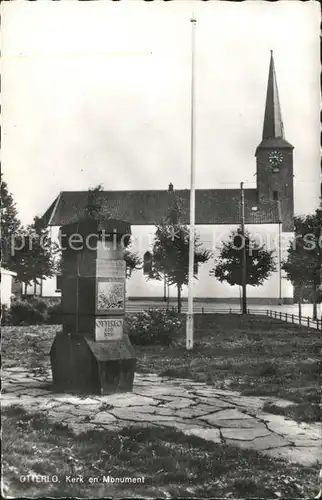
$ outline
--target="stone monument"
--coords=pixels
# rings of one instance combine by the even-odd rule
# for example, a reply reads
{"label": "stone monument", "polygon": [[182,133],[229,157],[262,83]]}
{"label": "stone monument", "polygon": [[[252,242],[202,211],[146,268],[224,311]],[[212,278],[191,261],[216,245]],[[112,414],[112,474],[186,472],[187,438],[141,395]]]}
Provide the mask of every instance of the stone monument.
{"label": "stone monument", "polygon": [[123,256],[123,250],[130,238],[131,228],[129,222],[113,219],[105,220],[86,220],[61,227],[62,265],[62,301],[63,323],[62,331],[57,333],[50,352],[54,389],[60,391],[84,393],[107,394],[132,390],[136,360],[134,350],[128,337],[124,332],[126,266]]}

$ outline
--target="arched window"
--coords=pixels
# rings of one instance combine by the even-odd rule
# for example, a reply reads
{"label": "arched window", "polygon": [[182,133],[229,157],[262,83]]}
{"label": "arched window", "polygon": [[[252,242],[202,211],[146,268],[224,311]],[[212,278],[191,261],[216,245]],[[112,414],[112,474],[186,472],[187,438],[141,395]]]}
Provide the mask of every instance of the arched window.
{"label": "arched window", "polygon": [[61,274],[57,274],[56,277],[56,292],[61,292],[62,290],[62,276]]}
{"label": "arched window", "polygon": [[149,275],[151,273],[152,269],[152,256],[151,252],[147,251],[144,255],[143,268],[143,272],[145,275]]}

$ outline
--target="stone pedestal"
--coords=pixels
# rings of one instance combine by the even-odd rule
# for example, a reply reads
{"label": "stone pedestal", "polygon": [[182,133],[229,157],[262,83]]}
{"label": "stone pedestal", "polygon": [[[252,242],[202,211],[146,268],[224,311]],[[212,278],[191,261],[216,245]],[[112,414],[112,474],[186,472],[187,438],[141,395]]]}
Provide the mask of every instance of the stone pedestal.
{"label": "stone pedestal", "polygon": [[56,336],[50,352],[54,388],[61,391],[106,394],[132,390],[136,360],[134,350],[127,335],[124,334],[125,294],[126,269],[123,257],[124,246],[130,235],[130,225],[126,222],[113,219],[105,221],[87,221],[63,226],[61,233],[62,257],[62,295],[63,329]]}

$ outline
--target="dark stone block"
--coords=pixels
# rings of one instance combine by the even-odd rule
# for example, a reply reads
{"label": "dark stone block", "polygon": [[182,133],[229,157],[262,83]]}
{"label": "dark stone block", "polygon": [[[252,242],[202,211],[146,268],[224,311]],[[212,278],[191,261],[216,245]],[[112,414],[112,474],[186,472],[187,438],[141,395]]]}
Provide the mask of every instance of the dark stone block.
{"label": "dark stone block", "polygon": [[95,339],[95,317],[92,315],[79,315],[78,320],[78,329],[77,333],[84,335],[92,339]]}
{"label": "dark stone block", "polygon": [[78,323],[77,315],[76,312],[75,313],[69,314],[63,313],[62,318],[63,332],[64,334],[73,333],[77,333]]}
{"label": "dark stone block", "polygon": [[124,300],[125,296],[125,266],[121,238],[130,238],[131,228],[129,222],[112,219],[104,220],[87,219],[63,227],[61,231],[62,253],[62,286],[63,332],[57,334],[50,351],[54,388],[59,391],[78,393],[108,394],[117,392],[132,391],[136,360],[134,351],[128,337],[123,335]]}
{"label": "dark stone block", "polygon": [[96,277],[90,278],[84,278],[80,277],[78,280],[78,310],[79,314],[90,314],[95,315],[96,295]]}
{"label": "dark stone block", "polygon": [[63,276],[62,281],[62,307],[63,313],[69,314],[69,313],[90,314],[95,314],[96,281],[95,277],[81,278],[77,276],[71,277],[67,277]]}
{"label": "dark stone block", "polygon": [[62,312],[65,313],[77,313],[77,276],[67,277],[63,275],[62,278],[62,298],[61,296]]}
{"label": "dark stone block", "polygon": [[63,329],[64,335],[69,333],[86,335],[91,338],[95,339],[95,316],[91,315],[64,314],[62,317]]}
{"label": "dark stone block", "polygon": [[67,251],[63,253],[64,257],[62,261],[62,275],[66,277],[73,277],[77,276],[78,267],[78,263],[76,258],[75,258],[74,254],[68,253]]}
{"label": "dark stone block", "polygon": [[127,336],[118,341],[100,342],[92,341],[85,336],[74,334],[64,334],[60,332],[56,336],[50,352],[54,389],[58,391],[77,393],[111,394],[111,393],[132,391],[136,362],[134,350]]}
{"label": "dark stone block", "polygon": [[85,248],[81,254],[79,259],[78,266],[78,272],[81,277],[95,277],[96,275],[96,261],[97,259],[96,250],[92,250]]}
{"label": "dark stone block", "polygon": [[61,241],[62,247],[68,251],[77,252],[86,248],[85,239],[89,244],[91,248],[95,247],[95,243],[103,237],[108,235],[115,236],[119,242],[122,235],[131,235],[131,226],[129,222],[110,218],[106,220],[86,220],[65,225],[61,229]]}

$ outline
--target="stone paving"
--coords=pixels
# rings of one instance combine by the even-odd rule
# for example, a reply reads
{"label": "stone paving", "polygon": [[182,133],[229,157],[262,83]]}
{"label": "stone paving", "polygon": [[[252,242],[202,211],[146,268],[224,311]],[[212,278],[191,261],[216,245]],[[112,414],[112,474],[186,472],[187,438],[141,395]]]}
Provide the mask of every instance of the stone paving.
{"label": "stone paving", "polygon": [[[217,443],[233,444],[243,448],[258,450],[265,454],[305,465],[321,463],[321,431],[320,424],[297,423],[284,417],[264,412],[262,408],[268,398],[260,397],[245,397],[234,391],[218,390],[203,383],[198,383],[185,379],[162,378],[154,374],[136,374],[133,392],[106,396],[93,395],[84,397],[63,393],[59,394],[51,391],[51,373],[41,374],[31,373],[24,369],[15,367],[2,370],[2,407],[20,405],[28,411],[36,411],[45,414],[50,421],[65,423],[77,434],[89,430],[117,430],[129,425],[169,426],[177,429],[188,435],[193,435]],[[283,406],[293,403],[288,401],[269,399],[276,404]]]}

